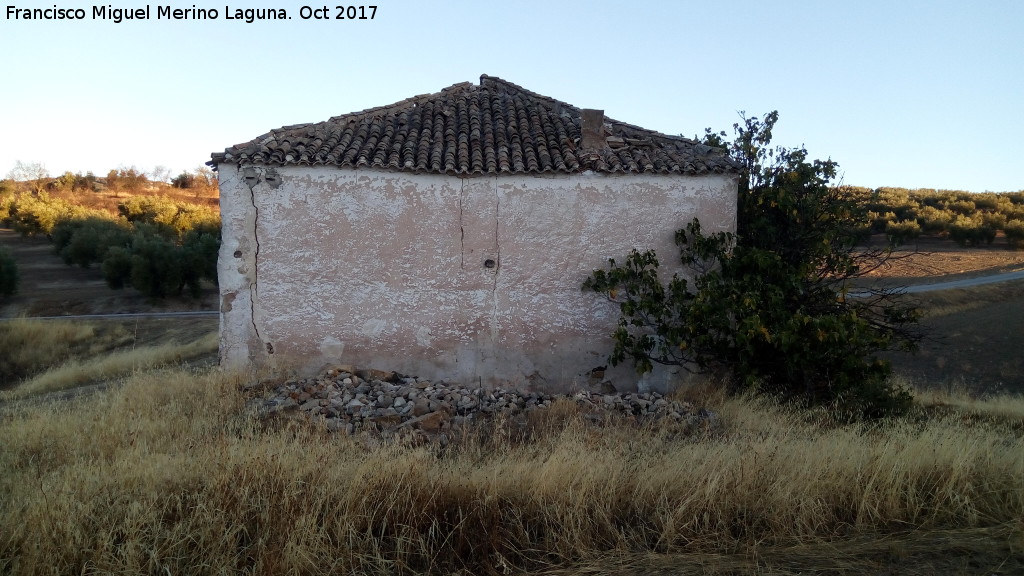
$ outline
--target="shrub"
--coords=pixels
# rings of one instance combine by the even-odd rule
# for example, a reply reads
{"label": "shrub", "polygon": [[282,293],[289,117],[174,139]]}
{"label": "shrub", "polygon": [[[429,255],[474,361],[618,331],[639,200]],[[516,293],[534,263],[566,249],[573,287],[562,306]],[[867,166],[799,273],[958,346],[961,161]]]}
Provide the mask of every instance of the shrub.
{"label": "shrub", "polygon": [[970,246],[977,246],[983,243],[990,244],[994,241],[996,234],[996,230],[991,226],[984,223],[983,219],[958,215],[949,226],[949,232],[950,238],[957,242],[957,244],[963,247]]}
{"label": "shrub", "polygon": [[89,209],[49,195],[44,192],[37,194],[21,194],[9,205],[7,220],[15,230],[23,235],[30,236],[42,235],[51,236],[54,227],[60,222],[91,217],[106,218],[107,214],[103,212]]}
{"label": "shrub", "polygon": [[921,227],[916,220],[904,220],[896,222],[888,222],[884,231],[892,244],[899,245],[907,241],[918,237],[921,232]]}
{"label": "shrub", "polygon": [[1010,220],[1006,225],[1004,230],[1009,246],[1013,249],[1019,249],[1024,248],[1024,220]]}
{"label": "shrub", "polygon": [[156,227],[159,233],[165,237],[180,240],[190,230],[198,228],[209,230],[221,228],[219,214],[212,208],[156,197],[134,197],[119,203],[118,212],[129,222],[150,224]]}
{"label": "shrub", "polygon": [[[651,251],[633,251],[622,266],[611,259],[609,269],[595,271],[582,287],[603,294],[619,304],[621,314],[610,361],[614,365],[630,358],[641,373],[651,370],[654,363],[699,367],[723,372],[734,390],[753,388],[809,403],[827,404],[846,415],[872,417],[902,413],[911,405],[911,394],[889,381],[889,364],[876,355],[892,348],[912,348],[920,336],[911,329],[918,316],[915,308],[903,303],[897,291],[875,290],[866,297],[846,298],[852,280],[861,275],[861,266],[884,259],[890,252],[855,249],[858,232],[869,219],[863,204],[855,197],[827,184],[836,175],[838,164],[830,161],[808,161],[806,149],[768,148],[777,113],[772,112],[762,121],[752,117],[735,126],[738,138],[730,147],[735,160],[744,167],[740,185],[737,233],[703,234],[696,219],[675,235],[682,264],[697,273],[692,284],[675,274],[666,286],[659,278],[659,258]],[[705,142],[719,146],[725,140],[709,131]]]}
{"label": "shrub", "polygon": [[102,262],[101,269],[108,286],[113,289],[122,289],[131,284],[131,276],[132,264],[131,249],[122,247],[112,247],[107,252]]}
{"label": "shrub", "polygon": [[67,265],[75,264],[87,269],[91,264],[102,262],[108,250],[116,246],[124,247],[131,243],[131,232],[123,223],[109,219],[91,217],[81,220],[74,220],[63,222],[55,226],[53,234],[55,249]]}

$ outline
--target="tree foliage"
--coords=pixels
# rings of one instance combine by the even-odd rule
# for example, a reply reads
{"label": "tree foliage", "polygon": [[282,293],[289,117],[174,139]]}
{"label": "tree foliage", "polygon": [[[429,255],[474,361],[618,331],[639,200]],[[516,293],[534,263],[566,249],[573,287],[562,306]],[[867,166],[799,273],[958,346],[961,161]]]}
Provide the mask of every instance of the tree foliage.
{"label": "tree foliage", "polygon": [[114,190],[119,190],[134,194],[140,192],[149,182],[147,175],[133,166],[131,167],[122,167],[116,170],[109,171],[107,178],[107,186]]}
{"label": "tree foliage", "polygon": [[53,242],[55,251],[68,265],[89,266],[99,264],[109,286],[116,289],[132,286],[148,296],[158,298],[181,295],[186,288],[193,297],[200,295],[203,280],[217,283],[217,260],[221,237],[219,216],[214,208],[154,197],[133,197],[119,204],[119,216],[98,210],[91,210],[44,192],[37,195],[23,194],[9,201],[0,200],[0,218],[25,235],[47,235]]}
{"label": "tree foliage", "polygon": [[737,233],[704,234],[697,219],[675,234],[682,265],[694,275],[690,280],[676,273],[666,285],[659,274],[660,264],[653,251],[633,251],[622,266],[611,259],[608,270],[596,270],[583,287],[604,294],[620,306],[621,314],[610,363],[632,360],[640,373],[651,370],[654,363],[697,367],[722,373],[734,389],[755,388],[812,403],[829,404],[851,414],[872,416],[900,412],[910,405],[909,393],[890,384],[888,364],[877,357],[878,352],[899,347],[912,348],[918,337],[912,330],[917,310],[901,302],[893,291],[867,290],[851,296],[851,282],[886,259],[891,250],[855,248],[869,222],[865,206],[841,188],[830,186],[839,166],[831,160],[810,160],[805,149],[772,148],[770,142],[777,115],[774,111],[762,120],[752,116],[735,125],[736,140],[728,144],[723,133],[706,133],[705,143],[727,148],[740,167]]}
{"label": "tree foliage", "polygon": [[953,240],[963,247],[986,246],[994,244],[999,231],[1003,231],[1010,249],[1022,247],[1015,239],[1016,230],[1012,222],[1024,219],[1024,193],[977,193],[949,190],[886,188],[869,189],[861,187],[843,186],[844,190],[858,198],[868,209],[871,222],[867,233],[884,233],[897,243],[915,238],[920,234]]}

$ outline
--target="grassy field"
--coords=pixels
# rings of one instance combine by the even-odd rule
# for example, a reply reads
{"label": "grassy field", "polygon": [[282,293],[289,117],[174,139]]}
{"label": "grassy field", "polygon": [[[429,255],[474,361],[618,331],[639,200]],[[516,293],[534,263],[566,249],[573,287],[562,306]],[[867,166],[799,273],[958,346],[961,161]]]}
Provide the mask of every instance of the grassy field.
{"label": "grassy field", "polygon": [[928,387],[955,387],[977,394],[1004,392],[1024,393],[1024,355],[1022,351],[1024,332],[1024,282],[1015,281],[964,289],[949,290],[912,295],[926,313],[920,322],[927,335],[916,354],[891,354],[895,370],[902,377]]}
{"label": "grassy field", "polygon": [[919,393],[917,410],[908,418],[877,424],[840,424],[823,413],[794,412],[764,399],[724,398],[711,385],[687,390],[687,399],[714,411],[716,424],[699,429],[625,422],[588,423],[569,400],[559,403],[524,429],[495,420],[448,446],[383,444],[366,437],[330,434],[312,422],[261,419],[246,407],[248,378],[192,368],[132,369],[112,387],[66,402],[15,386],[10,392],[37,400],[0,405],[0,574],[519,574],[1020,574],[1024,567],[1024,397],[974,397],[936,390]]}
{"label": "grassy field", "polygon": [[20,318],[0,322],[0,401],[11,401],[69,389],[92,383],[104,382],[136,372],[170,364],[179,365],[183,362],[213,363],[217,354],[216,318],[185,318],[134,320],[35,320]]}

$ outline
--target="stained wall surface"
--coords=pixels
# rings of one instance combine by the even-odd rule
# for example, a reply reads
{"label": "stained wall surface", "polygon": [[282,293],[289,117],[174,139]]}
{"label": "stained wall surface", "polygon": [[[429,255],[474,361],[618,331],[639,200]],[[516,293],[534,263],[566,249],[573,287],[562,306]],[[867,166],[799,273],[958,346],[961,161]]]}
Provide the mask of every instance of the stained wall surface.
{"label": "stained wall surface", "polygon": [[[563,391],[588,385],[591,369],[606,365],[619,309],[598,294],[581,292],[580,285],[594,269],[603,268],[609,258],[623,259],[631,248],[654,248],[665,265],[678,261],[673,232],[697,216],[707,232],[735,229],[736,176],[618,175],[586,173],[578,175],[470,177],[311,167],[241,167],[223,163],[219,168],[223,227],[219,268],[221,292],[221,356],[224,367],[287,366],[310,372],[331,361],[451,381]],[[639,385],[631,366],[607,372],[620,389]],[[673,374],[662,372],[653,386],[663,389]]]}

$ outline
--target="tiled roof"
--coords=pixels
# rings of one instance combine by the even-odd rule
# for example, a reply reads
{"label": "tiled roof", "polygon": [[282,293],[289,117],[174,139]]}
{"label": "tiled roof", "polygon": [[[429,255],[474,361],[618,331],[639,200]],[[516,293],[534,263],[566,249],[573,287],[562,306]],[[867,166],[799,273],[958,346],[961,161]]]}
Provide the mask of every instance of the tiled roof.
{"label": "tiled roof", "polygon": [[323,122],[282,127],[248,142],[213,154],[211,164],[319,165],[352,168],[368,167],[412,172],[463,175],[577,173],[589,170],[606,173],[704,174],[737,172],[738,166],[722,151],[683,137],[669,136],[604,117],[598,146],[581,146],[582,109],[529,91],[499,78],[483,75],[478,86],[467,82],[450,86],[435,94],[420,95],[389,105],[338,116]]}

